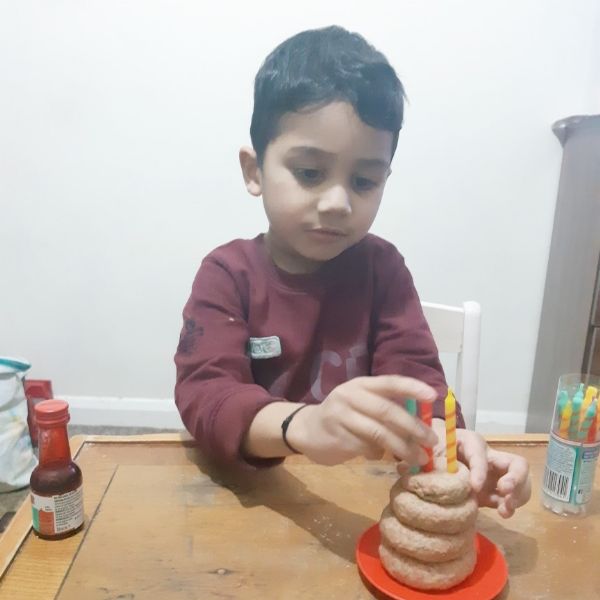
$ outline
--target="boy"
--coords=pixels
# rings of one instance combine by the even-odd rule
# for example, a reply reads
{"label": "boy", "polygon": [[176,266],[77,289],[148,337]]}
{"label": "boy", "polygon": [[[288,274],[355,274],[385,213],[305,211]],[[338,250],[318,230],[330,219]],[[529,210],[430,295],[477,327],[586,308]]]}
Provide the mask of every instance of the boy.
{"label": "boy", "polygon": [[[240,163],[248,192],[262,197],[269,224],[268,232],[251,240],[236,240],[214,250],[203,260],[184,311],[184,324],[175,360],[177,367],[176,402],[186,427],[198,441],[204,453],[224,463],[256,467],[276,464],[296,451],[321,464],[337,464],[358,455],[379,459],[387,449],[405,465],[423,464],[428,460],[422,446],[436,447],[436,454],[444,451],[443,401],[447,388],[437,352],[410,275],[394,245],[368,233],[379,207],[403,119],[403,87],[386,58],[358,35],[337,27],[301,32],[281,44],[267,58],[256,76],[251,135],[253,146],[240,149]],[[481,505],[494,506],[504,518],[529,499],[530,489],[527,464],[521,457],[489,449],[479,434],[461,429],[457,432],[459,457],[471,470],[470,478]],[[405,398],[434,403],[432,429],[426,427],[402,408]],[[458,427],[465,427],[458,407]]]}

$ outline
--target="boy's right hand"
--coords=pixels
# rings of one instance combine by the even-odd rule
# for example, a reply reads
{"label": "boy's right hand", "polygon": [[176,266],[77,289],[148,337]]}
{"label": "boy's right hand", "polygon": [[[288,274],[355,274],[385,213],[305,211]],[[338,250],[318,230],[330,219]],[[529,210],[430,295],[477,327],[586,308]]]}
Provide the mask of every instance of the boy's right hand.
{"label": "boy's right hand", "polygon": [[287,432],[287,438],[291,445],[314,462],[327,465],[342,463],[356,456],[364,456],[371,459],[381,458],[386,449],[398,459],[406,461],[409,465],[426,464],[427,455],[421,446],[433,447],[436,443],[437,437],[433,430],[411,415],[403,407],[400,401],[409,398],[424,402],[433,402],[437,396],[435,390],[423,382],[411,378],[394,375],[380,375],[353,379],[338,386],[319,405],[312,405],[299,412],[291,422]]}

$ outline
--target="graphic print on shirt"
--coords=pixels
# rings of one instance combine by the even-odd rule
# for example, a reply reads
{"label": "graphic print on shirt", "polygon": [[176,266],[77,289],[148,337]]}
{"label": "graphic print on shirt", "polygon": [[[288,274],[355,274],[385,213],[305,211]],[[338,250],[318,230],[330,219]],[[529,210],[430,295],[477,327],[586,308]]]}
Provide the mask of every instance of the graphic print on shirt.
{"label": "graphic print on shirt", "polygon": [[187,355],[193,351],[195,346],[196,336],[204,336],[204,329],[202,326],[198,326],[194,320],[190,318],[186,318],[184,321],[184,325],[181,333],[177,351]]}
{"label": "graphic print on shirt", "polygon": [[247,352],[252,359],[265,359],[277,357],[281,355],[282,351],[280,339],[278,336],[268,336],[266,337],[250,337],[248,343]]}
{"label": "graphic print on shirt", "polygon": [[[345,372],[341,382],[338,377],[334,378],[341,383],[361,375],[366,375],[368,372],[366,361],[360,359],[368,356],[367,347],[365,343],[360,343],[349,348],[346,354],[346,358],[344,360],[338,351],[324,350],[316,355],[311,372],[311,391],[312,395],[318,402],[322,402],[334,386],[331,389],[323,390],[322,386],[323,374],[324,369],[333,367],[336,368],[343,368]],[[331,381],[331,376],[326,380]]]}

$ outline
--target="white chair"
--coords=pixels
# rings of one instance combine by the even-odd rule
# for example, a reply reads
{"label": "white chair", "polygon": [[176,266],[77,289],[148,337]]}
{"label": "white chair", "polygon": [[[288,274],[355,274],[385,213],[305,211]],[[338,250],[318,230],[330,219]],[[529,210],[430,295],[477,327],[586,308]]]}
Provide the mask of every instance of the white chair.
{"label": "white chair", "polygon": [[457,354],[457,359],[454,389],[457,398],[460,403],[467,428],[474,429],[476,424],[478,380],[480,336],[480,325],[481,309],[479,303],[472,301],[467,301],[460,307],[422,302],[422,307],[437,346],[440,353],[448,353]]}

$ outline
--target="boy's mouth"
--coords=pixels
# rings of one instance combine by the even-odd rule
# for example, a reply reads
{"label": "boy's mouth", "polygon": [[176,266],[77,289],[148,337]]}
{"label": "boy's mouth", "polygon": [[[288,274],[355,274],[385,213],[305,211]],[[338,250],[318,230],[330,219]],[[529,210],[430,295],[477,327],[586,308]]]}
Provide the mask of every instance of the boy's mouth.
{"label": "boy's mouth", "polygon": [[321,227],[309,229],[309,233],[310,233],[317,237],[325,239],[337,239],[343,237],[347,235],[344,231],[337,229],[333,228]]}

